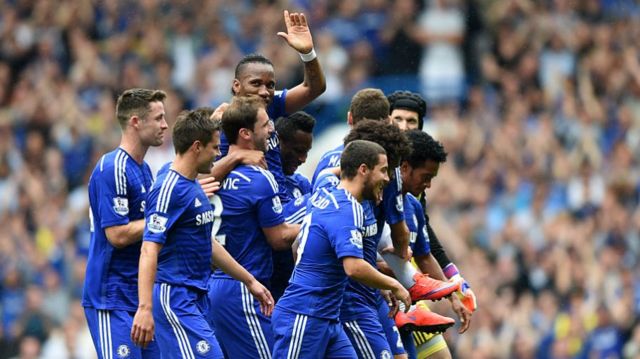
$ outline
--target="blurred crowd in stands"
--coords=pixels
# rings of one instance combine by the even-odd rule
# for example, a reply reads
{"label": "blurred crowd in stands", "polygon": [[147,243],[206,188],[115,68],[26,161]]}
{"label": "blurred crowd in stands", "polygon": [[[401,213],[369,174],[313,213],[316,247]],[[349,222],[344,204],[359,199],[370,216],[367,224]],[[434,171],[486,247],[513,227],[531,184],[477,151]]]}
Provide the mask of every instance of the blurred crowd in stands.
{"label": "blurred crowd in stands", "polygon": [[[259,51],[274,61],[279,89],[299,82],[303,73],[299,56],[274,34],[283,29],[282,9],[301,10],[307,14],[317,51],[327,79],[327,91],[307,110],[318,118],[317,135],[329,125],[343,122],[351,95],[363,87],[379,87],[386,93],[402,89],[422,92],[430,107],[425,129],[444,144],[450,156],[428,193],[428,209],[434,229],[480,300],[469,332],[458,336],[453,329],[445,334],[455,358],[640,358],[640,46],[640,2],[633,0],[263,0],[178,1],[162,0],[2,0],[0,10],[0,358],[91,358],[95,356],[80,302],[89,234],[87,178],[100,155],[116,146],[120,131],[114,115],[114,98],[124,89],[132,87],[158,88],[168,92],[167,118],[172,121],[180,110],[229,100],[234,65],[245,54]],[[154,168],[171,158],[173,150],[170,142],[148,154]]]}

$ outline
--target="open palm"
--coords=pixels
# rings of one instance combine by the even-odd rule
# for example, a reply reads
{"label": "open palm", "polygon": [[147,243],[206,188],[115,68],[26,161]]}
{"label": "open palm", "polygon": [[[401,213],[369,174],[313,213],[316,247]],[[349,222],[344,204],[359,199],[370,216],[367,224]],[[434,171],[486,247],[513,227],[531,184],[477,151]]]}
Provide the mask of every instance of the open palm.
{"label": "open palm", "polygon": [[300,53],[305,54],[311,52],[313,45],[312,37],[304,13],[294,13],[290,14],[287,10],[284,10],[284,18],[287,32],[278,32],[277,35],[285,39],[290,46]]}

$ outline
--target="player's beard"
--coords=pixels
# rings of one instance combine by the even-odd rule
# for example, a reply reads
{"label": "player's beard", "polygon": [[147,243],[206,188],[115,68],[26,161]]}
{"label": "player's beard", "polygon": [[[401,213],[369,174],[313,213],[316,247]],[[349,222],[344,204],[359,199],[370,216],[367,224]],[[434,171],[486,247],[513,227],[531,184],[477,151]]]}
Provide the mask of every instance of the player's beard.
{"label": "player's beard", "polygon": [[376,184],[372,181],[370,177],[365,180],[365,181],[362,198],[365,200],[375,200],[376,196],[375,192]]}
{"label": "player's beard", "polygon": [[268,138],[264,139],[256,138],[254,141],[254,146],[256,150],[261,151],[265,153],[267,152],[268,144]]}

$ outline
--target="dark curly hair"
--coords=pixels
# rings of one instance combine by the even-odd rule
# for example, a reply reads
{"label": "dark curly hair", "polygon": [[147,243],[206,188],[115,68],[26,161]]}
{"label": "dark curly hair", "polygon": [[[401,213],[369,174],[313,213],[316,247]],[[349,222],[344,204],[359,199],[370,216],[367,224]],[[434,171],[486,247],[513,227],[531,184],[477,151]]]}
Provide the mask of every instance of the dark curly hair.
{"label": "dark curly hair", "polygon": [[421,167],[425,161],[430,160],[440,163],[446,162],[447,158],[447,154],[444,149],[443,145],[432,137],[427,133],[417,129],[405,132],[410,144],[410,153],[402,159],[405,160],[413,167]]}
{"label": "dark curly hair", "polygon": [[392,113],[394,109],[403,109],[416,112],[418,114],[419,128],[422,129],[423,127],[424,119],[423,119],[426,114],[427,105],[425,101],[419,94],[408,91],[396,91],[387,96],[390,106],[390,113]]}
{"label": "dark curly hair", "polygon": [[344,143],[345,147],[351,142],[355,140],[367,140],[378,144],[384,148],[387,154],[389,168],[393,169],[399,166],[401,160],[409,155],[410,151],[410,147],[408,139],[404,133],[396,126],[385,121],[373,120],[362,120],[356,124],[345,138]]}

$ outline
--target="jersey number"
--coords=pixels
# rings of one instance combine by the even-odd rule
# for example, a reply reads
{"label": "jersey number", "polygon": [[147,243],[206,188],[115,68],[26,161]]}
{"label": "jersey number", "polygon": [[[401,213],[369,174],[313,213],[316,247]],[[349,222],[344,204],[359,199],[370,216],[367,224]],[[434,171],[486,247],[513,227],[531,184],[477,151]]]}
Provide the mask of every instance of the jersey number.
{"label": "jersey number", "polygon": [[302,255],[304,251],[307,240],[309,233],[309,229],[311,222],[312,216],[311,212],[305,216],[301,225],[300,231],[295,240],[299,242],[299,246],[297,251],[296,266],[300,262]]}
{"label": "jersey number", "polygon": [[223,234],[218,235],[222,222],[221,215],[223,211],[223,204],[220,196],[214,194],[209,200],[214,208],[214,219],[212,227],[212,232],[211,236],[223,246],[226,244],[226,236]]}

